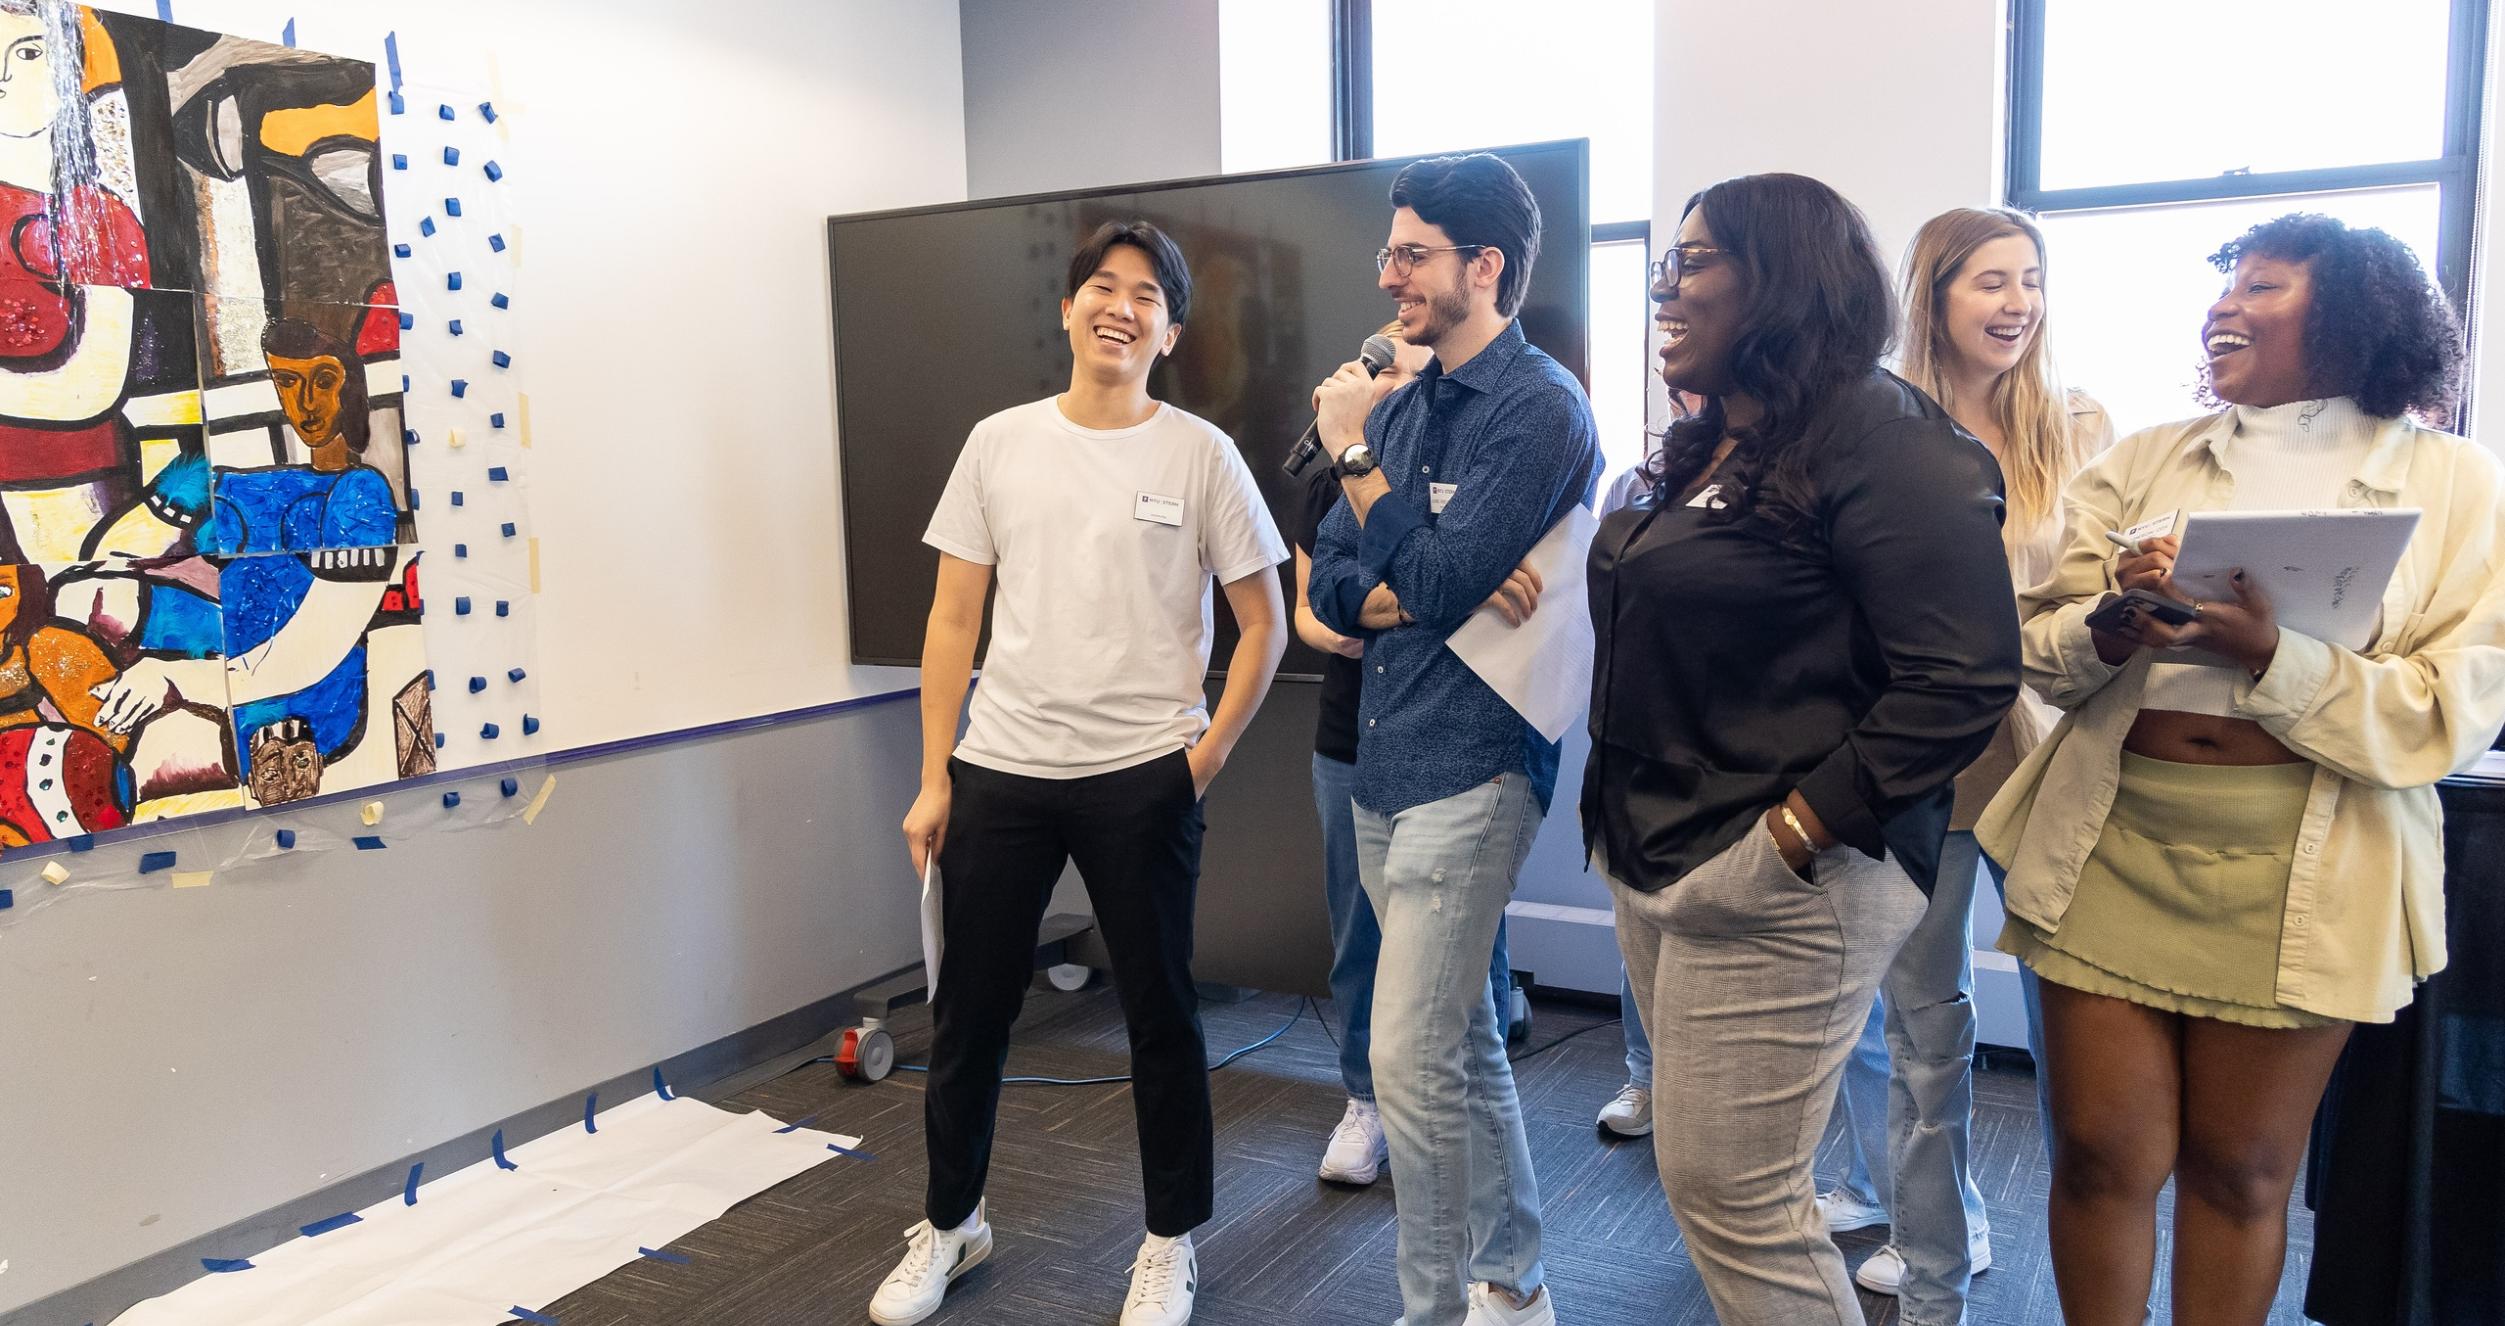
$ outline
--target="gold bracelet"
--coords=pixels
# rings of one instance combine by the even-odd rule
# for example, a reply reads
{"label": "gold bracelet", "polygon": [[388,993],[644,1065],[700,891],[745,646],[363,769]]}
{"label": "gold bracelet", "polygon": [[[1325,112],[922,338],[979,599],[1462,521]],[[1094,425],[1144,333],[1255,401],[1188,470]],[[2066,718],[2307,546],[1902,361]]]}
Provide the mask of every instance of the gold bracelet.
{"label": "gold bracelet", "polygon": [[1819,850],[1814,840],[1796,814],[1786,802],[1780,802],[1777,807],[1779,815],[1788,828],[1798,837],[1805,851],[1814,856]]}

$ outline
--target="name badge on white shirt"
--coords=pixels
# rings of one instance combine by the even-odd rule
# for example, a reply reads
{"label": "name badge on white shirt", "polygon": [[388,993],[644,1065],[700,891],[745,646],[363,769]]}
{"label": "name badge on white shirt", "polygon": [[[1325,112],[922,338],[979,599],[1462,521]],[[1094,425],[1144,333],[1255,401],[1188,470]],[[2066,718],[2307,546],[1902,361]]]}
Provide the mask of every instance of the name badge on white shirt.
{"label": "name badge on white shirt", "polygon": [[1714,483],[1708,485],[1693,496],[1685,505],[1690,508],[1723,510],[1727,505],[1719,496],[1722,484]]}
{"label": "name badge on white shirt", "polygon": [[1440,515],[1446,508],[1457,491],[1457,485],[1452,483],[1430,482],[1430,513]]}
{"label": "name badge on white shirt", "polygon": [[1139,491],[1136,500],[1134,514],[1135,519],[1178,528],[1183,523],[1184,503],[1181,498]]}

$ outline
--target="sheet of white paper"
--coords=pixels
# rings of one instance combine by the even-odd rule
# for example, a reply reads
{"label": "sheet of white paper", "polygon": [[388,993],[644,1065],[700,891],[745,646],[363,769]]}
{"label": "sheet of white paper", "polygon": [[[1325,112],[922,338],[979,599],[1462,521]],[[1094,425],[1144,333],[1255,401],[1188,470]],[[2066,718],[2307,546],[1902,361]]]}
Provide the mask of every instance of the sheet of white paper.
{"label": "sheet of white paper", "polygon": [[484,1326],[512,1322],[516,1305],[534,1311],[718,1217],[732,1205],[834,1158],[829,1142],[857,1149],[859,1139],[803,1129],[787,1133],[763,1113],[735,1114],[683,1098],[666,1101],[650,1094],[597,1115],[597,1134],[576,1125],[508,1151],[516,1170],[500,1170],[491,1159],[423,1185],[413,1206],[396,1197],[359,1211],[360,1222],[251,1255],[249,1270],[213,1274],[124,1312],[112,1326]]}
{"label": "sheet of white paper", "polygon": [[1585,576],[1588,547],[1599,522],[1589,509],[1577,504],[1537,543],[1526,559],[1543,583],[1533,615],[1520,627],[1511,626],[1492,608],[1483,606],[1449,635],[1446,645],[1548,740],[1559,741],[1589,705],[1594,643]]}
{"label": "sheet of white paper", "polygon": [[925,999],[935,997],[940,972],[943,943],[941,887],[937,853],[933,851],[927,858],[923,875],[920,899],[921,939],[926,971]]}
{"label": "sheet of white paper", "polygon": [[2261,512],[2195,512],[2186,516],[2173,578],[2180,591],[2199,600],[2232,600],[2231,572],[2239,568],[2268,596],[2278,623],[2306,635],[2358,651],[2370,645],[2377,629],[2382,596],[2421,517],[2418,508]]}

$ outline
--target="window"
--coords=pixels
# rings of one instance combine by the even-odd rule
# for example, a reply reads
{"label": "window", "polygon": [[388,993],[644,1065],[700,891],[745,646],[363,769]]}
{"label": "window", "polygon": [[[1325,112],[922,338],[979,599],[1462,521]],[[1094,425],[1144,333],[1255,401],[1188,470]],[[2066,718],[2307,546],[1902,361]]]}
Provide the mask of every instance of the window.
{"label": "window", "polygon": [[1231,174],[1311,165],[1333,161],[1332,0],[1219,0],[1220,169]]}
{"label": "window", "polygon": [[2292,211],[2316,211],[2386,230],[2410,246],[2467,318],[2487,0],[2012,0],[2009,201],[2042,217],[2048,240],[2049,326],[2065,380],[2104,401],[2122,432],[2198,413],[2199,320],[2224,284],[2206,256],[2254,223]]}

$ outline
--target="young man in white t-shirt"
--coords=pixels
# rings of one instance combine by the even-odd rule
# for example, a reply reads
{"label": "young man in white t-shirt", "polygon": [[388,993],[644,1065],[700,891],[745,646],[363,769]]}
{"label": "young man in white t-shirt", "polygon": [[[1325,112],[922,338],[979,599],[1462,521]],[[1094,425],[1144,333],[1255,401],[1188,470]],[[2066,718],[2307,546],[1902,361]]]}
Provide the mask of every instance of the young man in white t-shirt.
{"label": "young man in white t-shirt", "polygon": [[[1212,1214],[1213,1132],[1206,1061],[1190,964],[1202,826],[1199,804],[1265,695],[1286,644],[1277,566],[1288,555],[1246,464],[1220,429],[1147,395],[1148,372],[1178,341],[1191,295],[1181,251],[1157,228],[1139,221],[1103,225],[1073,256],[1061,310],[1074,361],[1068,392],[991,416],[973,429],[925,535],[941,563],[922,659],[923,786],[902,827],[917,873],[936,852],[943,886],[944,978],[933,995],[934,1033],[925,1109],[929,1175],[924,1221],[908,1232],[908,1252],[869,1305],[881,1326],[917,1323],[937,1309],[949,1283],[991,1251],[982,1200],[1008,1037],[1029,981],[1040,919],[1065,862],[1075,860],[1088,888],[1128,1024],[1148,1226],[1121,1319],[1123,1326],[1178,1326],[1190,1318],[1197,1280],[1190,1232]],[[1207,713],[1203,688],[1213,631],[1209,582],[1222,583],[1240,631],[1216,713]],[[963,742],[956,738],[987,594],[996,575],[992,641]]]}

